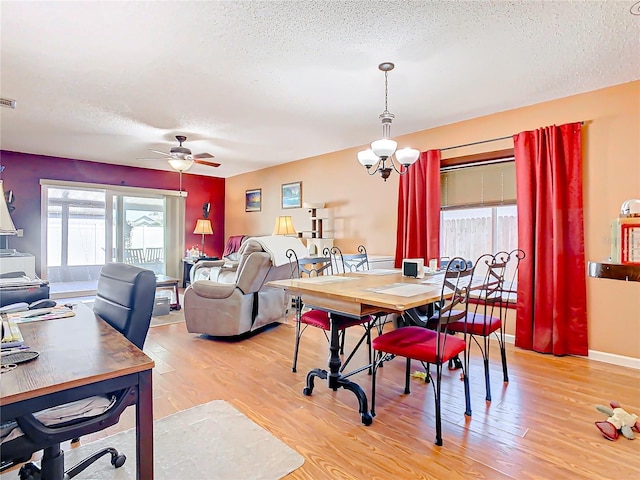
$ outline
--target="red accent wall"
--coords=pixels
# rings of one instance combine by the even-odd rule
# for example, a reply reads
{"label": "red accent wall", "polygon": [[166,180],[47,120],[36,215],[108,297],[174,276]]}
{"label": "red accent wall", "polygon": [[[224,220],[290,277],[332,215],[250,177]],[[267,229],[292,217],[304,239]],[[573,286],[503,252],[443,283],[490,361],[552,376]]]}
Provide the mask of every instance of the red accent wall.
{"label": "red accent wall", "polygon": [[[5,151],[0,151],[0,164],[5,167],[1,174],[5,190],[13,190],[15,195],[14,210],[11,215],[16,228],[24,230],[24,237],[9,237],[9,247],[24,253],[36,255],[36,265],[40,265],[41,223],[41,206],[40,179],[58,180],[174,190],[179,190],[179,172],[172,172],[70,159]],[[211,203],[210,217],[215,234],[205,237],[206,250],[208,255],[221,257],[224,247],[225,178],[221,178],[187,174],[183,174],[183,190],[187,192],[186,209],[185,241],[188,248],[194,245],[201,245],[201,236],[192,233],[198,218],[202,218],[202,205],[207,202]]]}

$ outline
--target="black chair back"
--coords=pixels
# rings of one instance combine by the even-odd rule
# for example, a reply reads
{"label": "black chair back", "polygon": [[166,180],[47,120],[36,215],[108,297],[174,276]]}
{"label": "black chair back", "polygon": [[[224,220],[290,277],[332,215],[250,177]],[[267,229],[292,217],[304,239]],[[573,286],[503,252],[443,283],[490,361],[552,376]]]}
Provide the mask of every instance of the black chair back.
{"label": "black chair back", "polygon": [[94,312],[116,329],[139,348],[142,349],[146,338],[149,327],[155,299],[156,280],[154,272],[136,266],[122,263],[108,263],[102,268],[98,282],[97,291],[94,306]]}

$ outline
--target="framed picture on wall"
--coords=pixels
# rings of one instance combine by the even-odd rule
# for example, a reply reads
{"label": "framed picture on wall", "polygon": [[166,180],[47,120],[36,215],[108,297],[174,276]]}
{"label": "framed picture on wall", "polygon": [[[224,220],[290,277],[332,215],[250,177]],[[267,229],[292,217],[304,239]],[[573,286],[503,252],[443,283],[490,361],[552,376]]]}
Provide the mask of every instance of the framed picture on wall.
{"label": "framed picture on wall", "polygon": [[250,190],[246,190],[245,195],[245,212],[257,212],[261,211],[261,206],[262,200],[261,193],[261,189],[254,189]]}
{"label": "framed picture on wall", "polygon": [[282,192],[281,196],[282,200],[282,209],[293,208],[300,208],[302,204],[301,205],[302,191],[302,181],[297,181],[299,182],[295,182],[284,184],[282,184]]}

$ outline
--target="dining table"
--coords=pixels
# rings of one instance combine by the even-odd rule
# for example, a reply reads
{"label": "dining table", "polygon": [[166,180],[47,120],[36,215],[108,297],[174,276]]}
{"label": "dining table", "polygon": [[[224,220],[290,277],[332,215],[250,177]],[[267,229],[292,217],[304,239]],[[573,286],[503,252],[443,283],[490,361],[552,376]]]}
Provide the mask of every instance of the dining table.
{"label": "dining table", "polygon": [[327,381],[327,386],[334,391],[341,388],[352,392],[358,398],[359,412],[362,423],[367,426],[372,423],[373,418],[368,409],[368,403],[366,394],[360,385],[348,378],[369,367],[368,366],[346,373],[340,372],[341,365],[338,315],[360,318],[364,316],[380,313],[395,313],[400,315],[408,309],[438,301],[441,297],[442,284],[444,272],[427,273],[423,278],[406,277],[399,269],[374,269],[364,271],[333,275],[323,275],[315,277],[269,281],[268,286],[282,288],[289,294],[302,298],[298,304],[329,312],[331,321],[330,326],[328,370],[323,368],[314,368],[307,373],[303,394],[307,396],[313,395],[315,377]]}

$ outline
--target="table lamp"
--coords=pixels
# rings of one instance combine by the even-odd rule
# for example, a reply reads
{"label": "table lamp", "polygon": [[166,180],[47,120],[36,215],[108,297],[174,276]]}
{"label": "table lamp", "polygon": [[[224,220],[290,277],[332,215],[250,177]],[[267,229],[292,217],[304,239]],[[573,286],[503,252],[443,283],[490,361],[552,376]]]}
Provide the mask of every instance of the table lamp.
{"label": "table lamp", "polygon": [[298,235],[293,225],[292,218],[291,216],[278,216],[275,220],[274,230],[273,231],[273,235]]}
{"label": "table lamp", "polygon": [[212,229],[211,221],[208,219],[198,219],[195,228],[193,232],[195,234],[202,234],[202,241],[201,256],[205,256],[204,249],[205,235],[209,235],[214,233]]}

